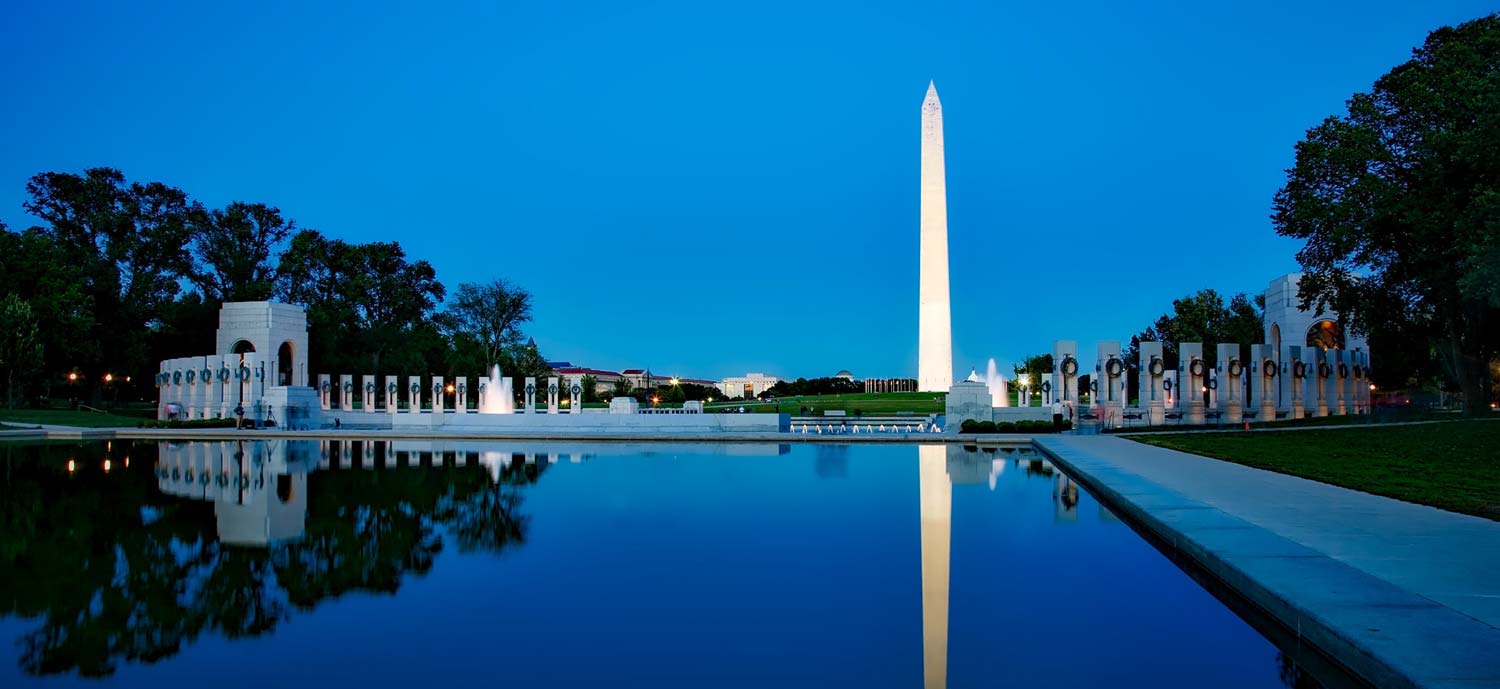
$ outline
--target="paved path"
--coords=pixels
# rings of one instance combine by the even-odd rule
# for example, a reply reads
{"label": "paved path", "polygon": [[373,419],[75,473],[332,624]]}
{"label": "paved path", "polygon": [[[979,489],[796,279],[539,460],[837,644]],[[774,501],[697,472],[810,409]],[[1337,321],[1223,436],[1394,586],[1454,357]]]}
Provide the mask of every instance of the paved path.
{"label": "paved path", "polygon": [[1500,687],[1500,523],[1107,436],[1038,436],[1034,442],[1099,497],[1130,516],[1287,625],[1294,632],[1379,686],[1454,687]]}

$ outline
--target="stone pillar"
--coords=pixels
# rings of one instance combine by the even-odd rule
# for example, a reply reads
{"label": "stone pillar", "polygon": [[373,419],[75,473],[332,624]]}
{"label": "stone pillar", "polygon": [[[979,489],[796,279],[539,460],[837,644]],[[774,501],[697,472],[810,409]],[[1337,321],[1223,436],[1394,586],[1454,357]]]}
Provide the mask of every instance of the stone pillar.
{"label": "stone pillar", "polygon": [[1352,407],[1350,396],[1350,370],[1348,360],[1348,352],[1343,350],[1329,350],[1330,362],[1333,368],[1331,378],[1334,382],[1334,393],[1330,398],[1330,405],[1336,414],[1343,415],[1349,414]]}
{"label": "stone pillar", "polygon": [[385,384],[384,389],[386,413],[393,414],[398,412],[401,385],[400,385],[399,377],[388,375],[384,377]]}
{"label": "stone pillar", "polygon": [[1310,347],[1306,353],[1310,364],[1313,370],[1309,375],[1309,405],[1316,417],[1325,417],[1329,415],[1328,394],[1330,390],[1332,369],[1328,363],[1326,351],[1316,347]]}
{"label": "stone pillar", "polygon": [[1180,343],[1179,348],[1179,373],[1182,383],[1180,391],[1182,408],[1186,410],[1185,420],[1188,424],[1199,425],[1205,422],[1204,391],[1207,385],[1209,369],[1203,356],[1202,343]]}
{"label": "stone pillar", "polygon": [[1355,414],[1369,413],[1370,395],[1368,373],[1366,368],[1365,353],[1362,349],[1356,349],[1350,352],[1351,364],[1352,397],[1354,400]]}
{"label": "stone pillar", "polygon": [[1059,340],[1054,342],[1053,349],[1054,364],[1050,389],[1050,400],[1044,400],[1044,405],[1049,406],[1054,402],[1060,402],[1069,407],[1077,407],[1078,401],[1077,378],[1080,372],[1077,357],[1077,342]]}
{"label": "stone pillar", "polygon": [[547,378],[547,410],[549,414],[555,414],[559,413],[559,396],[560,390],[558,377],[554,376]]}
{"label": "stone pillar", "polygon": [[241,366],[238,355],[224,355],[222,359],[221,378],[223,369],[229,370],[229,375],[223,386],[224,401],[221,406],[223,418],[235,418],[234,410],[242,398],[243,392],[243,382]]}
{"label": "stone pillar", "polygon": [[183,362],[182,410],[187,419],[198,419],[201,394],[198,378],[200,368],[194,358],[186,358]]}
{"label": "stone pillar", "polygon": [[441,376],[432,376],[431,379],[430,389],[432,394],[432,412],[438,414],[443,413],[445,406],[445,391],[444,378]]}
{"label": "stone pillar", "polygon": [[[1093,406],[1124,410],[1128,403],[1126,389],[1127,375],[1119,341],[1102,341],[1096,344],[1096,369],[1092,379],[1098,383],[1096,397],[1093,401]],[[1121,417],[1117,416],[1115,420],[1119,421]]]}
{"label": "stone pillar", "polygon": [[202,386],[203,396],[200,401],[201,409],[201,418],[214,418],[221,403],[222,387],[217,378],[217,362],[216,357],[204,357],[201,362],[200,381]]}
{"label": "stone pillar", "polygon": [[1138,378],[1138,405],[1144,412],[1147,425],[1157,425],[1163,423],[1166,393],[1163,387],[1165,370],[1162,346],[1161,342],[1140,342],[1139,347],[1140,372]]}
{"label": "stone pillar", "polygon": [[1299,345],[1284,345],[1281,353],[1280,382],[1281,398],[1288,411],[1288,418],[1293,419],[1305,418],[1306,410],[1305,396],[1307,378],[1309,373],[1307,363],[1302,358],[1304,347]]}
{"label": "stone pillar", "polygon": [[331,410],[331,399],[332,383],[330,374],[318,374],[318,387],[320,398],[320,404],[321,410],[326,411]]}
{"label": "stone pillar", "polygon": [[408,412],[414,414],[421,413],[421,402],[423,394],[421,377],[417,376],[408,376],[407,381],[406,392],[408,396]]}
{"label": "stone pillar", "polygon": [[1174,369],[1165,369],[1163,375],[1162,385],[1163,393],[1163,408],[1169,410],[1176,410],[1180,408],[1181,392],[1178,377],[1178,370]]}
{"label": "stone pillar", "polygon": [[582,376],[572,376],[568,381],[569,404],[571,413],[579,414],[583,413],[583,381]]}
{"label": "stone pillar", "polygon": [[367,413],[372,413],[377,410],[377,406],[376,402],[378,390],[377,376],[373,375],[364,375],[362,378],[362,387],[363,391],[361,404],[362,410]]}
{"label": "stone pillar", "polygon": [[1257,420],[1262,421],[1274,421],[1276,416],[1277,380],[1280,370],[1272,345],[1258,344],[1251,346],[1251,365],[1250,372],[1253,395],[1252,404],[1258,405]]}
{"label": "stone pillar", "polygon": [[469,407],[468,403],[469,381],[467,377],[460,377],[455,380],[455,400],[454,404],[455,410],[459,413],[469,413]]}
{"label": "stone pillar", "polygon": [[1218,407],[1221,421],[1228,424],[1239,425],[1243,419],[1246,365],[1240,358],[1240,345],[1221,343],[1217,345],[1217,362],[1216,366],[1217,376]]}
{"label": "stone pillar", "polygon": [[355,397],[354,380],[354,376],[349,374],[341,374],[339,388],[340,392],[340,409],[344,411],[349,411],[353,409]]}
{"label": "stone pillar", "polygon": [[526,377],[524,381],[524,407],[525,413],[531,414],[536,413],[536,403],[537,382],[535,377]]}

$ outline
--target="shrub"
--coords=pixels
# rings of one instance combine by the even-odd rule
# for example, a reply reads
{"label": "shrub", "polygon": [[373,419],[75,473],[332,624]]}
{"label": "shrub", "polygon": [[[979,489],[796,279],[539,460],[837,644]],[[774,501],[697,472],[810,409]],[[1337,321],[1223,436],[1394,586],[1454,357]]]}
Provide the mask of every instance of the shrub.
{"label": "shrub", "polygon": [[995,424],[995,431],[998,433],[1015,433],[1017,430],[1017,424],[1013,422],[1002,422]]}

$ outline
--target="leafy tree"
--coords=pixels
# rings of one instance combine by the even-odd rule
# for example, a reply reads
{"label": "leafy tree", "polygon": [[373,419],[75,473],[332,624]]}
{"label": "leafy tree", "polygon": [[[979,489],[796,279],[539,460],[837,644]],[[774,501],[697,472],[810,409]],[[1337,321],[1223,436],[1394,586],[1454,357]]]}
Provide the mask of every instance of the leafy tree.
{"label": "leafy tree", "polygon": [[270,298],[273,293],[276,269],[271,261],[274,250],[296,231],[296,222],[283,218],[279,209],[259,203],[234,202],[222,209],[206,210],[195,205],[188,215],[194,264],[190,276],[191,281],[210,302],[240,301],[262,301]]}
{"label": "leafy tree", "polygon": [[20,233],[8,232],[0,222],[0,294],[15,295],[29,304],[39,330],[39,339],[44,357],[39,368],[48,384],[61,380],[68,370],[99,360],[100,343],[93,339],[95,328],[93,302],[84,291],[82,273],[78,265],[66,259],[57,241],[40,227]]}
{"label": "leafy tree", "polygon": [[761,397],[782,397],[863,393],[863,384],[858,381],[837,377],[823,377],[810,379],[798,377],[795,381],[780,380],[762,393]]}
{"label": "leafy tree", "polygon": [[616,396],[629,396],[633,390],[633,385],[629,379],[622,377],[614,382],[612,393]]}
{"label": "leafy tree", "polygon": [[276,292],[279,297],[308,309],[313,368],[367,367],[372,372],[385,373],[381,358],[409,338],[420,325],[430,324],[435,306],[446,292],[428,261],[409,261],[398,243],[349,244],[340,240],[330,240],[313,230],[303,230],[293,237],[289,247],[281,254]]}
{"label": "leafy tree", "polygon": [[1039,391],[1043,377],[1051,373],[1054,365],[1052,353],[1025,356],[1020,363],[1012,366],[1014,379],[1026,378],[1028,388],[1034,392]]}
{"label": "leafy tree", "polygon": [[443,322],[450,333],[465,335],[479,344],[488,363],[501,363],[507,351],[519,345],[523,336],[521,325],[531,320],[531,296],[526,290],[503,279],[496,279],[486,283],[460,283],[451,303],[443,314]]}
{"label": "leafy tree", "polygon": [[1263,322],[1264,298],[1258,295],[1253,300],[1242,293],[1234,295],[1226,305],[1222,296],[1213,289],[1205,289],[1185,297],[1174,300],[1172,312],[1159,317],[1151,327],[1132,337],[1124,356],[1126,363],[1132,367],[1139,366],[1139,344],[1143,341],[1162,342],[1164,364],[1169,367],[1177,367],[1180,343],[1202,342],[1205,360],[1215,362],[1218,343],[1237,343],[1244,349],[1251,344],[1261,343],[1263,339]]}
{"label": "leafy tree", "polygon": [[583,391],[583,401],[586,403],[597,402],[599,397],[598,392],[598,385],[597,376],[586,374],[582,377],[581,384]]}
{"label": "leafy tree", "polygon": [[162,309],[180,290],[178,280],[188,273],[190,262],[187,249],[190,232],[187,219],[190,208],[185,192],[157,182],[127,183],[121,171],[110,168],[89,168],[81,175],[53,172],[37,174],[28,181],[25,210],[48,223],[41,231],[56,241],[59,257],[77,268],[82,293],[92,302],[94,319],[88,339],[109,345],[95,349],[93,359],[79,363],[92,373],[139,370],[146,364],[145,340],[148,326]]}
{"label": "leafy tree", "polygon": [[1345,115],[1330,117],[1309,131],[1296,148],[1296,160],[1274,201],[1273,222],[1279,234],[1307,242],[1297,257],[1307,275],[1300,285],[1303,307],[1331,307],[1349,319],[1354,328],[1376,339],[1385,334],[1427,342],[1459,386],[1471,413],[1485,413],[1490,399],[1490,365],[1500,350],[1500,157],[1494,154],[1500,147],[1500,13],[1432,32],[1409,60],[1377,80],[1371,92],[1352,95]]}
{"label": "leafy tree", "polygon": [[42,348],[36,320],[29,304],[14,294],[7,294],[0,302],[0,370],[5,371],[6,407],[15,407],[15,399],[23,381],[34,376],[36,368],[42,364]]}

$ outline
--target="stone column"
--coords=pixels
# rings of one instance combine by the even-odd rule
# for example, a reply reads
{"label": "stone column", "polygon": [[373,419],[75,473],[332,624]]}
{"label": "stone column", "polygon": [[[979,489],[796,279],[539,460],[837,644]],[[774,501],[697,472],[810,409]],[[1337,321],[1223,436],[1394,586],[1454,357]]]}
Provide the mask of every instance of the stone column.
{"label": "stone column", "polygon": [[1050,399],[1044,399],[1044,405],[1049,406],[1054,402],[1060,402],[1068,406],[1076,406],[1078,402],[1077,379],[1080,372],[1077,357],[1077,341],[1069,341],[1057,340],[1053,346],[1054,365],[1050,389]]}
{"label": "stone column", "polygon": [[1182,406],[1186,411],[1186,423],[1196,425],[1203,424],[1205,420],[1204,393],[1207,383],[1209,371],[1206,360],[1203,358],[1202,343],[1180,343],[1179,348],[1180,369],[1183,383],[1180,390]]}
{"label": "stone column", "polygon": [[568,382],[569,404],[571,413],[579,414],[583,413],[583,381],[581,376],[572,376]]}
{"label": "stone column", "polygon": [[349,411],[353,409],[355,396],[354,387],[354,376],[349,374],[342,374],[340,377],[340,409],[344,411]]}
{"label": "stone column", "polygon": [[558,377],[554,376],[547,378],[547,410],[549,414],[555,414],[559,413],[559,396],[560,390]]}
{"label": "stone column", "polygon": [[421,413],[421,402],[423,394],[421,378],[418,376],[408,376],[407,381],[406,392],[408,396],[408,412],[414,414]]}
{"label": "stone column", "polygon": [[384,377],[385,384],[384,389],[386,413],[393,414],[398,412],[400,393],[401,388],[399,378],[396,376],[388,375]]}
{"label": "stone column", "polygon": [[1217,355],[1218,407],[1220,418],[1224,423],[1238,425],[1243,419],[1244,402],[1245,364],[1240,358],[1240,344],[1220,343],[1217,347]]}
{"label": "stone column", "polygon": [[1314,411],[1314,415],[1318,417],[1325,417],[1329,415],[1328,396],[1331,384],[1329,380],[1333,371],[1328,363],[1326,351],[1316,347],[1309,347],[1307,354],[1313,370],[1309,375],[1309,405]]}
{"label": "stone column", "polygon": [[320,398],[320,404],[321,410],[326,411],[331,410],[331,399],[332,383],[330,374],[318,374],[318,387]]}
{"label": "stone column", "polygon": [[[1126,372],[1122,355],[1120,341],[1099,341],[1096,346],[1096,368],[1093,380],[1098,382],[1096,397],[1093,401],[1095,407],[1123,410],[1128,404],[1126,389]],[[1122,417],[1115,415],[1115,421],[1119,422]]]}
{"label": "stone column", "polygon": [[217,365],[216,357],[203,357],[200,363],[201,368],[199,377],[202,391],[200,418],[213,418],[221,404],[222,388],[217,379]]}
{"label": "stone column", "polygon": [[363,392],[361,405],[364,412],[369,413],[376,412],[377,408],[376,402],[378,390],[379,390],[376,375],[364,375],[362,379],[362,384]]}
{"label": "stone column", "polygon": [[469,381],[467,377],[458,377],[455,382],[455,400],[454,404],[455,408],[458,413],[469,413],[469,407],[468,403]]}
{"label": "stone column", "polygon": [[1163,405],[1164,409],[1176,410],[1180,408],[1181,392],[1178,375],[1178,370],[1174,369],[1164,370],[1162,382],[1163,396]]}
{"label": "stone column", "polygon": [[1309,373],[1307,363],[1302,360],[1304,347],[1297,345],[1284,345],[1281,354],[1280,382],[1281,398],[1288,411],[1288,418],[1295,419],[1304,418],[1306,411],[1305,404],[1306,380]]}
{"label": "stone column", "polygon": [[432,376],[431,379],[430,389],[432,394],[432,411],[436,414],[442,414],[445,408],[445,391],[444,378],[441,376]]}
{"label": "stone column", "polygon": [[1139,347],[1140,369],[1138,379],[1138,404],[1143,411],[1148,426],[1160,424],[1164,421],[1164,411],[1166,394],[1163,386],[1165,369],[1161,342],[1140,342]]}
{"label": "stone column", "polygon": [[529,414],[536,413],[536,404],[535,406],[537,387],[537,382],[535,377],[526,377],[524,381],[524,411]]}
{"label": "stone column", "polygon": [[219,376],[222,398],[220,418],[234,418],[233,411],[239,399],[241,382],[239,375],[240,371],[237,355],[224,355],[220,357]]}
{"label": "stone column", "polygon": [[1251,346],[1251,368],[1248,374],[1254,391],[1251,403],[1258,406],[1257,419],[1262,422],[1275,420],[1276,412],[1277,378],[1280,372],[1278,363],[1272,345],[1259,344]]}
{"label": "stone column", "polygon": [[1330,350],[1330,363],[1333,368],[1331,378],[1334,382],[1334,393],[1329,400],[1337,415],[1347,415],[1353,406],[1350,402],[1350,370],[1348,360],[1348,352],[1343,350]]}

